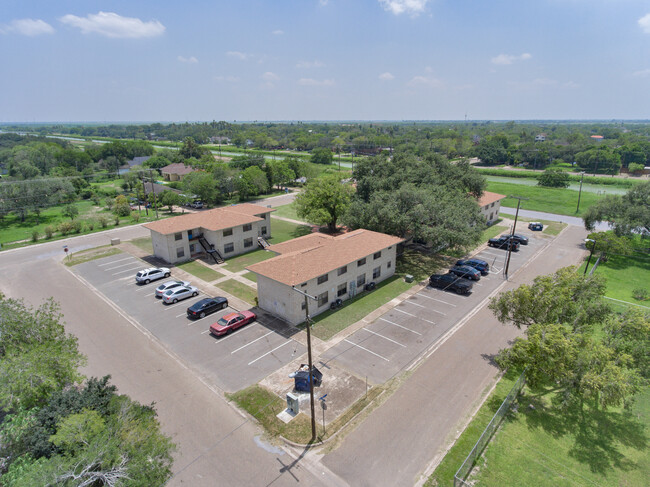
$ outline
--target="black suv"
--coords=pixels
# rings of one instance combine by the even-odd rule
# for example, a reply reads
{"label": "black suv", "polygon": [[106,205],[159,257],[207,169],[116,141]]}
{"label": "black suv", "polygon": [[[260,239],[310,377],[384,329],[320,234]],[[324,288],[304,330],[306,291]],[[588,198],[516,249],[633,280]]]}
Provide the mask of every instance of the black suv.
{"label": "black suv", "polygon": [[216,297],[214,298],[205,298],[200,300],[191,306],[187,308],[187,316],[190,318],[203,318],[207,315],[225,308],[228,307],[228,300],[224,297]]}
{"label": "black suv", "polygon": [[432,287],[440,288],[444,290],[451,290],[459,294],[467,294],[472,291],[473,283],[468,280],[456,276],[450,273],[451,274],[434,274],[429,277],[429,282]]}
{"label": "black suv", "polygon": [[523,235],[519,234],[515,234],[511,236],[512,239],[516,241],[521,245],[528,245],[529,241],[529,238]]}
{"label": "black suv", "polygon": [[488,244],[489,246],[498,248],[503,249],[510,249],[514,251],[518,251],[520,246],[519,242],[515,240],[510,238],[510,236],[501,236],[501,237],[489,239]]}
{"label": "black suv", "polygon": [[480,271],[481,275],[489,275],[489,265],[486,261],[479,259],[469,259],[465,260],[458,260],[455,265],[462,266],[469,266],[474,268]]}

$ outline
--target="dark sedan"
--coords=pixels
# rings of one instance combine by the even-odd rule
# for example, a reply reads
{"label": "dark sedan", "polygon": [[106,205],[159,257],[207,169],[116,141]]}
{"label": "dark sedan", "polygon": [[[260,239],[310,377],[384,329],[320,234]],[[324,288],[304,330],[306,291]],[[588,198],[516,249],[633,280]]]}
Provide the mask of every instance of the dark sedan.
{"label": "dark sedan", "polygon": [[468,266],[462,266],[456,265],[451,268],[449,272],[458,276],[469,279],[478,281],[480,279],[481,275],[480,271],[472,267]]}
{"label": "dark sedan", "polygon": [[469,266],[474,268],[480,271],[481,275],[485,275],[489,274],[489,265],[486,261],[479,259],[469,259],[465,260],[461,260],[457,261],[456,266]]}
{"label": "dark sedan", "polygon": [[452,274],[432,274],[429,279],[430,286],[446,290],[450,290],[455,292],[458,294],[467,294],[472,291],[473,284],[472,282]]}
{"label": "dark sedan", "polygon": [[205,298],[200,300],[191,306],[187,308],[187,316],[190,318],[203,318],[207,315],[225,308],[228,307],[228,300],[224,297],[216,297],[214,298]]}

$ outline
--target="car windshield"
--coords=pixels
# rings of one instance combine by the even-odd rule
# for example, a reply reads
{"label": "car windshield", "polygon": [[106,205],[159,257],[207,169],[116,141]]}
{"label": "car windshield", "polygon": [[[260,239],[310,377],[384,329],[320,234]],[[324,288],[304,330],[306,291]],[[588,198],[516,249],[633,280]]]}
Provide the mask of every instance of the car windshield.
{"label": "car windshield", "polygon": [[228,326],[229,322],[223,318],[220,318],[217,322],[218,325],[223,326]]}
{"label": "car windshield", "polygon": [[137,274],[138,277],[140,277],[144,275],[144,272],[143,271],[139,271]]}
{"label": "car windshield", "polygon": [[172,289],[169,289],[171,290],[167,290],[164,294],[166,295],[170,295],[176,290]]}

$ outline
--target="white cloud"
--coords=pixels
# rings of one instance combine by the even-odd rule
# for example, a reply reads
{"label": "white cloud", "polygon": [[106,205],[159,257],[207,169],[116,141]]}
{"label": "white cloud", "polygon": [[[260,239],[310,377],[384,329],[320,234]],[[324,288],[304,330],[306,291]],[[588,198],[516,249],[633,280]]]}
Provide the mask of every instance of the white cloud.
{"label": "white cloud", "polygon": [[145,22],[137,18],[124,17],[112,12],[103,12],[101,11],[97,14],[88,14],[85,18],[69,14],[64,16],[59,19],[62,23],[79,28],[83,34],[95,33],[112,38],[132,38],[155,37],[163,34],[165,30],[165,26],[156,20]]}
{"label": "white cloud", "polygon": [[13,32],[27,36],[36,36],[44,34],[53,34],[55,31],[51,25],[39,19],[15,19],[7,27],[0,27],[0,32],[7,34]]}
{"label": "white cloud", "polygon": [[326,66],[323,62],[316,60],[312,61],[302,61],[296,64],[297,69],[298,68],[320,68]]}
{"label": "white cloud", "polygon": [[383,81],[389,81],[394,79],[395,77],[392,73],[388,72],[386,72],[379,75],[378,78]]}
{"label": "white cloud", "polygon": [[650,13],[649,13],[639,19],[638,22],[639,25],[645,33],[650,34]]}
{"label": "white cloud", "polygon": [[328,4],[329,0],[319,0],[319,4],[322,6],[326,6]]}
{"label": "white cloud", "polygon": [[429,0],[378,0],[381,6],[387,11],[397,15],[404,13],[408,14],[412,16],[416,16],[423,12]]}
{"label": "white cloud", "polygon": [[265,72],[261,77],[263,78],[262,79],[268,82],[278,81],[280,78],[278,75],[272,72]]}
{"label": "white cloud", "polygon": [[330,86],[334,85],[334,80],[331,79],[317,80],[310,78],[302,78],[298,80],[298,84],[302,86]]}
{"label": "white cloud", "polygon": [[532,55],[528,53],[524,53],[520,55],[499,54],[498,56],[492,58],[491,62],[496,65],[509,65],[515,62],[520,61],[524,61],[532,58]]}
{"label": "white cloud", "polygon": [[284,33],[284,31],[279,29],[277,30],[272,31],[272,34],[275,35],[283,35]]}
{"label": "white cloud", "polygon": [[239,77],[228,75],[230,76],[226,76],[218,75],[213,77],[214,80],[220,82],[237,82],[241,79]]}
{"label": "white cloud", "polygon": [[230,57],[234,57],[239,59],[244,60],[248,59],[250,56],[249,54],[237,51],[229,51],[225,54]]}
{"label": "white cloud", "polygon": [[433,88],[441,88],[444,86],[442,81],[432,77],[418,76],[414,76],[407,84],[407,86],[412,87],[425,86]]}
{"label": "white cloud", "polygon": [[647,69],[641,70],[640,70],[633,73],[633,76],[638,77],[650,77],[650,68]]}
{"label": "white cloud", "polygon": [[179,55],[177,58],[179,62],[193,64],[198,63],[198,59],[196,57],[192,56],[188,58],[186,58],[182,56]]}

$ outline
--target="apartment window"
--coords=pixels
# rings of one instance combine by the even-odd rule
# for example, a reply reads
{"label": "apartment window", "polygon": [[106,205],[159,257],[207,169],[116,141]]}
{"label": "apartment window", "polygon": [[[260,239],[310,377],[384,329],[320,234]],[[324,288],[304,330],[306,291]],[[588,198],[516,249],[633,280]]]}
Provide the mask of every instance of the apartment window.
{"label": "apartment window", "polygon": [[366,281],[366,277],[365,274],[364,274],[357,276],[357,288],[362,288],[364,285]]}
{"label": "apartment window", "polygon": [[493,218],[493,213],[490,213],[489,220],[491,221]]}
{"label": "apartment window", "polygon": [[374,253],[373,256],[374,260],[376,260],[380,258],[381,256],[381,251]]}
{"label": "apartment window", "polygon": [[387,266],[388,270],[389,269],[392,267],[392,262],[390,261],[388,261]]}
{"label": "apartment window", "polygon": [[491,207],[494,207],[495,203],[493,202],[491,205]]}
{"label": "apartment window", "polygon": [[344,267],[339,268],[337,274],[339,276],[345,274],[347,271],[347,266],[342,266]]}
{"label": "apartment window", "polygon": [[191,244],[189,248],[191,254],[195,252],[195,244]]}
{"label": "apartment window", "polygon": [[184,257],[184,248],[180,247],[182,248],[177,248],[177,258],[181,258]]}
{"label": "apartment window", "polygon": [[324,274],[326,275],[319,276],[317,280],[317,284],[319,285],[324,283],[328,281],[328,274]]}
{"label": "apartment window", "polygon": [[267,228],[266,226],[262,226],[261,229],[261,233],[262,235],[266,235],[267,233]]}
{"label": "apartment window", "polygon": [[243,231],[246,232],[251,231],[252,229],[252,224],[246,224],[244,225],[243,226]]}
{"label": "apartment window", "polygon": [[318,307],[323,307],[321,306],[327,305],[328,301],[328,292],[324,292],[318,296]]}
{"label": "apartment window", "polygon": [[224,252],[226,253],[230,253],[234,251],[234,243],[226,243],[224,247]]}
{"label": "apartment window", "polygon": [[376,267],[378,268],[373,269],[373,279],[376,279],[380,277],[381,273],[381,267]]}
{"label": "apartment window", "polygon": [[346,294],[347,292],[347,283],[342,283],[344,284],[340,284],[337,289],[337,296],[340,297]]}
{"label": "apartment window", "polygon": [[234,235],[233,234],[233,230],[234,229],[231,228],[223,230],[223,236],[225,237]]}
{"label": "apartment window", "polygon": [[362,258],[364,259],[361,259],[357,261],[358,267],[362,266],[366,264],[366,258]]}
{"label": "apartment window", "polygon": [[301,304],[301,310],[303,310],[303,312],[306,308],[306,302],[305,304],[304,299]]}
{"label": "apartment window", "polygon": [[246,238],[248,239],[244,239],[244,247],[247,248],[252,247],[253,245],[253,239],[251,238]]}
{"label": "apartment window", "polygon": [[183,240],[182,239],[182,232],[178,232],[180,233],[175,233],[175,241]]}

